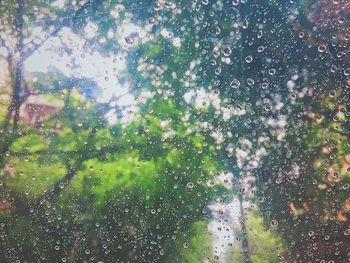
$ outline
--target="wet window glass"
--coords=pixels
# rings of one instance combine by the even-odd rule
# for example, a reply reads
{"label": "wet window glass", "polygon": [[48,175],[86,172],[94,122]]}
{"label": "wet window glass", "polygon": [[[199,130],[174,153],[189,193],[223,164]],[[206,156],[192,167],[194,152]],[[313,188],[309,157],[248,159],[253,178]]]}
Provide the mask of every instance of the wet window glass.
{"label": "wet window glass", "polygon": [[0,0],[0,263],[112,262],[257,263],[343,263],[350,262],[350,139],[350,2],[345,0],[37,0]]}

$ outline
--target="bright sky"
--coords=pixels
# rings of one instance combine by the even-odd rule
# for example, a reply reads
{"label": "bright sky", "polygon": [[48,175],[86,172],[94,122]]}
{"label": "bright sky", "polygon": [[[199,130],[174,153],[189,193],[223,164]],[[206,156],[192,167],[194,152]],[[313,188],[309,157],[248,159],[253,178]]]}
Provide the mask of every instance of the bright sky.
{"label": "bright sky", "polygon": [[[85,39],[75,34],[68,28],[63,28],[57,37],[52,37],[46,41],[44,45],[30,57],[25,62],[25,67],[26,71],[34,73],[39,72],[49,73],[51,67],[55,67],[67,77],[83,77],[88,78],[96,82],[103,91],[103,96],[96,99],[102,102],[108,101],[112,95],[118,96],[127,93],[129,86],[128,82],[120,84],[120,76],[126,73],[126,59],[121,52],[117,55],[112,55],[102,54],[84,46]],[[125,50],[130,44],[125,43],[125,37],[133,33],[139,33],[142,29],[132,24],[123,24],[117,31],[118,36],[114,36],[119,45]],[[90,38],[94,36],[96,28],[93,24],[89,23],[84,30],[86,38]],[[129,94],[121,99],[120,104],[129,104],[134,102],[134,97]],[[70,55],[63,51],[64,45],[72,50]]]}

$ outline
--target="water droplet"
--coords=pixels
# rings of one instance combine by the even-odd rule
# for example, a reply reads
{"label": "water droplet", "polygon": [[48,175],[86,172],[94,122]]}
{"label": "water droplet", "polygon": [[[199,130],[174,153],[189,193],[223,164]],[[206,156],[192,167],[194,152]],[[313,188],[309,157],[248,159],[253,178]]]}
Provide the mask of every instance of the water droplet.
{"label": "water droplet", "polygon": [[269,75],[273,76],[274,74],[275,76],[276,70],[275,69],[271,69],[268,71]]}
{"label": "water droplet", "polygon": [[191,189],[195,186],[194,185],[192,182],[188,182],[186,186],[187,186],[187,188]]}
{"label": "water droplet", "polygon": [[322,44],[318,46],[318,51],[321,53],[325,52],[327,48],[325,44]]}
{"label": "water droplet", "polygon": [[216,75],[220,75],[222,71],[221,67],[215,69],[215,73]]}
{"label": "water droplet", "polygon": [[347,21],[346,20],[345,18],[341,16],[341,17],[338,18],[338,20],[339,24],[343,24]]}
{"label": "water droplet", "polygon": [[265,48],[264,46],[260,46],[257,48],[257,52],[261,53],[262,52],[266,49]]}
{"label": "water droplet", "polygon": [[240,85],[240,81],[236,79],[235,79],[231,81],[230,86],[231,88],[238,89]]}
{"label": "water droplet", "polygon": [[272,104],[270,103],[265,103],[264,107],[265,111],[271,111],[272,109]]}
{"label": "water droplet", "polygon": [[155,1],[153,7],[153,8],[155,11],[159,11],[161,7],[161,5],[159,1]]}
{"label": "water droplet", "polygon": [[273,228],[276,228],[278,225],[278,221],[277,220],[273,220],[270,222],[270,226]]}
{"label": "water droplet", "polygon": [[269,82],[265,81],[261,84],[262,89],[264,89],[268,88],[269,84]]}
{"label": "water droplet", "polygon": [[247,78],[247,82],[248,86],[253,86],[255,82],[252,78]]}
{"label": "water droplet", "polygon": [[229,56],[231,55],[232,51],[230,47],[228,46],[224,48],[223,52],[224,56],[228,57]]}
{"label": "water droplet", "polygon": [[134,39],[130,36],[126,36],[128,37],[125,37],[125,40],[127,44],[133,44],[134,43]]}
{"label": "water droplet", "polygon": [[249,21],[250,20],[246,19],[242,22],[242,27],[243,29],[247,29],[249,25]]}
{"label": "water droplet", "polygon": [[335,90],[331,90],[329,93],[329,96],[333,98],[334,97],[336,96],[336,91]]}
{"label": "water droplet", "polygon": [[253,61],[253,57],[250,55],[245,58],[246,63],[251,63]]}

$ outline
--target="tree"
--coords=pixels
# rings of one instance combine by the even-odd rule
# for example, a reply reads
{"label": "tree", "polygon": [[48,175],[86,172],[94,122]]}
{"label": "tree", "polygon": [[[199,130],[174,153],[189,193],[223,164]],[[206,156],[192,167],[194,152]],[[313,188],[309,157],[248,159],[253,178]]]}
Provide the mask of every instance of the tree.
{"label": "tree", "polygon": [[[113,127],[108,126],[104,115],[114,106],[86,100],[72,85],[72,81],[55,83],[55,76],[43,76],[36,87],[27,87],[28,91],[12,96],[7,115],[3,122],[4,133],[2,163],[9,168],[1,185],[3,190],[2,200],[5,204],[3,214],[1,257],[3,261],[24,260],[55,261],[59,257],[63,261],[71,261],[108,257],[123,260],[153,259],[168,257],[176,237],[182,233],[186,236],[194,221],[203,220],[203,210],[209,198],[203,198],[198,194],[206,191],[206,180],[210,177],[214,164],[209,157],[199,157],[197,151],[204,155],[209,150],[201,150],[203,146],[199,136],[188,137],[183,127],[166,142],[156,126],[168,115],[182,117],[175,110],[172,104],[156,102],[152,106],[156,111],[159,106],[164,115],[155,117],[151,114],[143,113],[143,121],[138,120],[122,129],[119,124]],[[29,94],[46,93],[46,99],[57,99],[56,90],[60,91],[64,106],[57,116],[42,123],[38,128],[18,124],[20,107]],[[66,13],[60,13],[64,19],[50,34],[57,35],[64,26],[81,23],[80,14],[96,9],[98,2],[88,2],[82,6],[71,8],[77,10],[68,18],[64,18]],[[23,60],[41,45],[34,44],[28,52],[18,49],[21,54],[21,63],[17,66],[21,83],[25,81],[23,73]],[[140,216],[130,225],[129,221],[130,216],[126,209],[134,206],[134,212]],[[98,166],[105,167],[106,178],[91,174]],[[144,180],[132,178],[139,173],[139,166],[148,166],[148,172],[142,175]],[[14,7],[19,20],[23,19],[23,15],[24,2]],[[156,234],[160,224],[165,236],[162,241],[157,241]],[[179,167],[175,158],[183,158],[187,156],[187,165]],[[105,184],[104,179],[108,182],[111,188],[107,193],[101,189],[98,193],[99,186]],[[101,248],[102,242],[113,245],[108,254]],[[122,178],[110,181],[115,175],[114,164]],[[145,254],[145,248],[154,247],[153,241],[157,244],[152,253]],[[134,168],[121,165],[129,162],[133,155]],[[40,86],[46,77],[50,78],[44,89]],[[162,186],[154,189],[151,183],[157,181]],[[119,224],[115,217],[115,213],[120,213]],[[13,88],[22,91],[24,86]],[[141,244],[140,249],[135,249],[136,244]],[[148,134],[149,124],[153,133]],[[158,208],[154,211],[149,209],[154,206]],[[122,255],[118,246],[123,246]],[[122,229],[117,226],[123,221]],[[131,183],[125,185],[125,179]],[[97,227],[95,221],[101,221]],[[173,176],[179,173],[184,176]],[[113,226],[116,232],[109,229]],[[178,250],[186,248],[179,246]]]}

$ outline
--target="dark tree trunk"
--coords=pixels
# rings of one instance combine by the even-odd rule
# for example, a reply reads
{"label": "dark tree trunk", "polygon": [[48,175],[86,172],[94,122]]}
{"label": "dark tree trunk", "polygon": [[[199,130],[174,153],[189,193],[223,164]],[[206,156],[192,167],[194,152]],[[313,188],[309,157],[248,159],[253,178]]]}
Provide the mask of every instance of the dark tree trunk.
{"label": "dark tree trunk", "polygon": [[[15,69],[13,82],[12,89],[12,99],[8,109],[4,120],[1,128],[2,132],[3,139],[0,146],[0,167],[2,167],[5,153],[8,151],[11,144],[17,136],[17,130],[18,126],[19,116],[20,107],[23,101],[23,80],[23,62],[24,58],[23,43],[24,37],[23,32],[24,20],[23,22],[24,4],[24,0],[18,0],[17,2],[15,22],[16,31],[18,40],[16,44],[15,53],[13,57],[18,56],[17,62],[10,64],[15,65]],[[13,115],[13,126],[11,132],[9,129],[9,125]]]}

